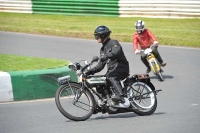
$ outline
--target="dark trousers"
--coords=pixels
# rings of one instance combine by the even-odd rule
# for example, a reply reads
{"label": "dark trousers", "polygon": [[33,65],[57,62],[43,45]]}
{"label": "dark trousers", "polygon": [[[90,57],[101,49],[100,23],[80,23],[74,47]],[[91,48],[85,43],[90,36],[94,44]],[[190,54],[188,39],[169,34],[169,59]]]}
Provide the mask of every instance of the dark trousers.
{"label": "dark trousers", "polygon": [[108,86],[112,86],[113,88],[112,89],[115,95],[122,96],[123,94],[121,85],[119,79],[118,79],[115,77],[107,77],[106,80],[108,84]]}
{"label": "dark trousers", "polygon": [[108,84],[108,86],[112,86],[114,88],[112,89],[115,94],[116,95],[121,96],[123,95],[122,91],[122,87],[120,83],[120,79],[121,80],[125,78],[129,75],[129,66],[127,65],[128,66],[123,66],[123,68],[117,68],[111,71],[106,74],[106,80]]}
{"label": "dark trousers", "polygon": [[[155,56],[158,61],[159,61],[162,65],[163,61],[157,49],[159,47],[157,46],[153,46],[151,47],[152,51],[152,52]],[[146,58],[146,54],[145,56],[144,51],[141,51],[141,59],[143,63],[144,63],[147,68],[150,68],[149,64]]]}

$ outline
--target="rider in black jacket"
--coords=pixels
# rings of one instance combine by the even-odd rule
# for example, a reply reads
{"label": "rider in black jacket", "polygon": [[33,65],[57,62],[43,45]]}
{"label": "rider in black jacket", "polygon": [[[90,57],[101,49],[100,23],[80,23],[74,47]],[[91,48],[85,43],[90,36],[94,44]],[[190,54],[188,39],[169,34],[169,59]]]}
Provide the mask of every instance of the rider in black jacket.
{"label": "rider in black jacket", "polygon": [[88,72],[87,74],[93,74],[101,71],[105,66],[107,63],[107,67],[108,69],[106,75],[106,79],[109,84],[113,86],[113,92],[116,94],[111,97],[111,99],[115,102],[120,102],[118,101],[124,102],[123,94],[122,92],[122,88],[120,84],[119,80],[123,80],[125,78],[129,75],[129,64],[125,56],[121,46],[117,40],[114,40],[110,39],[110,35],[111,31],[105,26],[102,25],[97,27],[94,32],[95,39],[99,42],[97,43],[102,43],[102,46],[100,50],[100,62]]}

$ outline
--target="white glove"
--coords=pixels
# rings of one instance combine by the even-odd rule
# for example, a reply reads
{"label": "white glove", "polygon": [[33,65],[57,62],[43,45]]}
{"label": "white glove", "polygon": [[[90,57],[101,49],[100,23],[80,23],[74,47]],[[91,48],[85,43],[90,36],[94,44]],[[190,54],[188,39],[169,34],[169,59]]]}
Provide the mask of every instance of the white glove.
{"label": "white glove", "polygon": [[140,53],[141,52],[137,49],[136,51],[135,49],[135,53],[136,55]]}
{"label": "white glove", "polygon": [[158,41],[154,41],[153,44],[154,46],[158,46]]}

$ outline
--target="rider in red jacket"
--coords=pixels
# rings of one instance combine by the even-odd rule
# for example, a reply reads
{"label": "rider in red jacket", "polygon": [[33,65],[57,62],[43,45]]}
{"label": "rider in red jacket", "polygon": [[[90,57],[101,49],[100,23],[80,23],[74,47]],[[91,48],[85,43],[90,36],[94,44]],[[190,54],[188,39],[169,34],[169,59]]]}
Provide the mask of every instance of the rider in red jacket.
{"label": "rider in red jacket", "polygon": [[167,64],[164,62],[163,61],[157,49],[158,47],[158,42],[156,38],[153,34],[149,29],[145,29],[145,25],[144,21],[140,20],[138,20],[135,24],[136,31],[133,36],[133,45],[135,54],[141,54],[141,59],[143,63],[144,63],[147,68],[147,71],[145,72],[149,73],[151,70],[151,69],[147,60],[146,61],[146,56],[143,51],[140,51],[138,47],[138,43],[139,45],[141,50],[146,50],[144,49],[151,47],[149,46],[153,45],[151,48],[153,53],[156,57],[157,59],[163,67]]}

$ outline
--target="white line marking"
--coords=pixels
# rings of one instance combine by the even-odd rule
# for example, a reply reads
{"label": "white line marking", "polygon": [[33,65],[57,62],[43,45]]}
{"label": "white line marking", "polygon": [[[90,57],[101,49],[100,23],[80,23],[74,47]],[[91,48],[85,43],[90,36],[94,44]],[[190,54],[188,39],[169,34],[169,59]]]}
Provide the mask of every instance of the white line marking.
{"label": "white line marking", "polygon": [[3,104],[13,104],[22,103],[35,102],[39,102],[48,101],[52,101],[56,99],[54,98],[49,98],[45,99],[41,99],[31,100],[19,101],[5,102],[0,103],[0,105]]}
{"label": "white line marking", "polygon": [[199,104],[192,104],[192,106],[197,106]]}

